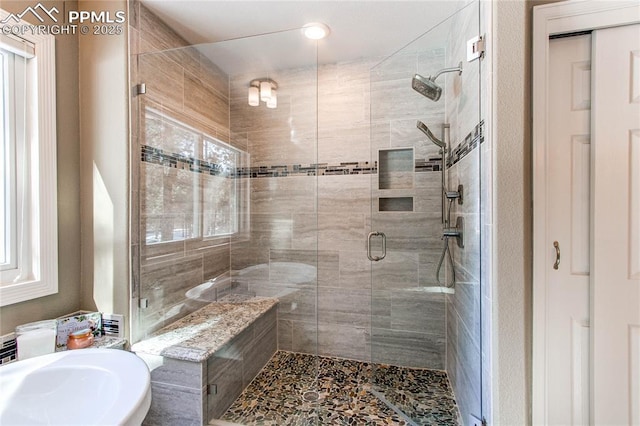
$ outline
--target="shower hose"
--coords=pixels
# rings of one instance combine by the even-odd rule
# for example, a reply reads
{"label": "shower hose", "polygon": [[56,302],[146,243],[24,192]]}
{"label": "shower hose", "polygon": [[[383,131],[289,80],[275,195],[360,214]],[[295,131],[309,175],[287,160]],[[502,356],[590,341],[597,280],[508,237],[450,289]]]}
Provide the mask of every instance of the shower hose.
{"label": "shower hose", "polygon": [[[440,279],[440,275],[445,258],[448,254],[448,258],[451,271],[451,276],[449,280],[444,284],[445,287],[450,288],[454,286],[456,281],[455,272],[451,251],[449,247],[449,236],[443,235],[444,244],[437,268],[436,277],[437,282],[439,285],[443,285]],[[450,221],[450,216],[453,199],[450,199],[448,209],[447,216],[447,220],[444,225],[447,227]]]}

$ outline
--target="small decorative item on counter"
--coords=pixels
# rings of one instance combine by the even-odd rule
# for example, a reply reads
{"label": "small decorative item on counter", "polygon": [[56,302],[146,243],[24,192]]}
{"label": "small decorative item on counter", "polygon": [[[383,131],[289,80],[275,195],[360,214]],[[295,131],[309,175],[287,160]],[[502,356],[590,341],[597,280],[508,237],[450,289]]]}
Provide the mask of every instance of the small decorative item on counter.
{"label": "small decorative item on counter", "polygon": [[100,312],[78,311],[59,318],[58,319],[56,346],[57,351],[65,350],[69,334],[79,330],[90,329],[94,337],[98,337],[104,336],[102,324],[102,315]]}
{"label": "small decorative item on counter", "polygon": [[81,349],[89,347],[93,344],[94,340],[94,336],[91,329],[87,328],[87,329],[80,330],[70,333],[68,337],[66,345],[69,350],[77,349]]}
{"label": "small decorative item on counter", "polygon": [[22,360],[55,352],[56,330],[57,324],[57,320],[46,320],[17,326],[15,330],[17,347],[17,359]]}

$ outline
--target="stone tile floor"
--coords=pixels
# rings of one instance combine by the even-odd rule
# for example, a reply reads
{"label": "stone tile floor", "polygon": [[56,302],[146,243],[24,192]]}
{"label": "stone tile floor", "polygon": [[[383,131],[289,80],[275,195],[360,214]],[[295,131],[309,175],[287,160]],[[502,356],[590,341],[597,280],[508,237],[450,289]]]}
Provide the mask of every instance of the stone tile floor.
{"label": "stone tile floor", "polygon": [[[458,410],[446,373],[438,370],[415,369],[279,351],[225,413],[221,420],[244,425],[411,425],[406,418],[392,409],[374,394],[383,395],[386,400],[398,407],[417,425],[459,425]],[[317,392],[317,400],[306,401],[305,392],[310,390]]]}

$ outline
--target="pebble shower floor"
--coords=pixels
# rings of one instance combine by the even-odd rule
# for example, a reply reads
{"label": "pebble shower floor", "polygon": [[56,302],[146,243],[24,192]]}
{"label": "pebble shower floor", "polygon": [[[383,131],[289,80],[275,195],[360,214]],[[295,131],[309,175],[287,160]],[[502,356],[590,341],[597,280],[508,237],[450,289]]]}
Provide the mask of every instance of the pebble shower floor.
{"label": "pebble shower floor", "polygon": [[[385,388],[384,398],[399,408],[418,425],[459,425],[457,405],[445,371],[416,369],[325,357],[279,351],[225,413],[221,420],[244,425],[305,425],[412,425],[407,420],[370,392],[372,388],[372,374],[376,389]],[[310,390],[318,393],[317,399]]]}

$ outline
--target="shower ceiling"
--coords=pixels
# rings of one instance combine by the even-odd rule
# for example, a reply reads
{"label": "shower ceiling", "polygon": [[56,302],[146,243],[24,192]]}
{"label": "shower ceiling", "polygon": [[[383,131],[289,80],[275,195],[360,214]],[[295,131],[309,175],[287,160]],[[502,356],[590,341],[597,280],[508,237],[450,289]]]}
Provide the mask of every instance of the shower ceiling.
{"label": "shower ceiling", "polygon": [[[320,40],[319,63],[332,63],[356,60],[361,58],[382,57],[392,54],[449,16],[456,10],[463,6],[463,2],[455,0],[435,1],[428,0],[416,1],[238,1],[174,0],[141,0],[143,4],[160,17],[191,44],[209,43],[297,28],[309,22],[323,22],[331,28],[331,34],[326,40]],[[265,61],[271,62],[270,68],[293,68],[306,65],[309,55],[295,55],[295,45],[289,49],[281,43],[265,43],[260,49],[260,58],[252,58],[264,66]],[[252,56],[244,53],[235,46],[233,53],[229,52],[224,62],[219,61],[215,63],[225,63],[226,72],[234,74],[238,71],[247,71],[246,67]],[[237,58],[238,64],[234,63],[233,57]],[[435,41],[430,38],[431,47]]]}

